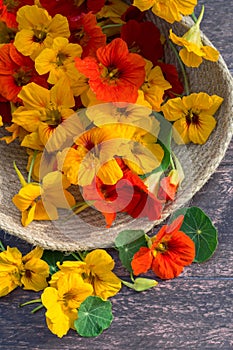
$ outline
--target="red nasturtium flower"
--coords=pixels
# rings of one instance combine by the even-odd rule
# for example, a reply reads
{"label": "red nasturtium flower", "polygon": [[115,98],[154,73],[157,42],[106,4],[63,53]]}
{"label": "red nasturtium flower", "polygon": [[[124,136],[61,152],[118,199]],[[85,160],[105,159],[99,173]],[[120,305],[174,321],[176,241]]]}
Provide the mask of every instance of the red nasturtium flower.
{"label": "red nasturtium flower", "polygon": [[179,230],[182,225],[184,217],[181,215],[169,225],[164,225],[158,233],[152,240],[152,244],[150,248],[145,247],[141,247],[139,251],[135,254],[131,263],[134,275],[138,275],[142,273],[146,273],[149,269],[152,269],[156,275],[162,279],[170,279],[178,276],[183,270],[184,266],[190,265],[193,261],[195,256],[195,246],[193,241],[183,232]]}
{"label": "red nasturtium flower", "polygon": [[34,0],[0,0],[0,20],[6,23],[7,27],[12,28],[17,28],[18,26],[17,22],[16,21],[16,13],[19,8],[26,5],[34,5]]}
{"label": "red nasturtium flower", "polygon": [[171,64],[167,64],[159,61],[157,64],[161,69],[166,80],[171,84],[172,88],[165,90],[165,96],[172,98],[177,97],[175,96],[180,95],[182,94],[184,89],[182,84],[180,81],[178,72],[176,66]]}
{"label": "red nasturtium flower", "polygon": [[83,198],[87,201],[94,201],[93,206],[103,214],[106,221],[107,227],[110,227],[113,221],[115,220],[117,212],[124,212],[135,218],[148,217],[149,220],[156,220],[160,218],[162,210],[162,203],[153,194],[149,192],[143,181],[134,173],[128,168],[120,158],[116,158],[117,161],[123,172],[123,177],[114,185],[105,185],[97,176],[94,180],[91,185],[85,186],[83,188]]}
{"label": "red nasturtium flower", "polygon": [[104,34],[99,26],[97,26],[96,16],[90,12],[87,14],[83,14],[78,17],[75,27],[71,35],[70,42],[72,42],[80,44],[83,50],[82,54],[82,58],[89,56],[96,56],[97,49],[101,47],[106,45],[106,35]]}
{"label": "red nasturtium flower", "polygon": [[178,172],[174,169],[165,177],[160,181],[160,184],[158,192],[158,198],[162,200],[169,201],[169,200],[173,201],[175,198],[176,193],[179,185],[179,181],[180,181]]}
{"label": "red nasturtium flower", "polygon": [[10,44],[6,44],[0,48],[0,94],[7,100],[15,103],[16,102],[21,101],[17,96],[21,90],[23,86],[27,85],[28,83],[33,82],[38,83],[40,86],[47,87],[46,77],[42,76],[39,76],[34,67],[34,62],[28,57],[26,57],[19,53],[13,44],[9,43]]}
{"label": "red nasturtium flower", "polygon": [[122,28],[121,33],[121,37],[127,44],[131,52],[135,52],[141,55],[145,58],[149,60],[155,65],[157,65],[157,61],[162,58],[164,53],[163,46],[160,39],[160,30],[156,27],[154,23],[148,21],[139,23],[135,20],[129,20]]}
{"label": "red nasturtium flower", "polygon": [[91,89],[96,95],[97,99],[106,102],[124,102],[135,103],[138,96],[138,90],[144,82],[145,76],[145,61],[140,55],[128,52],[127,44],[122,39],[117,38],[107,45],[98,49],[96,53],[97,59],[93,57],[85,57],[83,60],[79,58],[75,59],[77,69],[89,79],[89,85]]}

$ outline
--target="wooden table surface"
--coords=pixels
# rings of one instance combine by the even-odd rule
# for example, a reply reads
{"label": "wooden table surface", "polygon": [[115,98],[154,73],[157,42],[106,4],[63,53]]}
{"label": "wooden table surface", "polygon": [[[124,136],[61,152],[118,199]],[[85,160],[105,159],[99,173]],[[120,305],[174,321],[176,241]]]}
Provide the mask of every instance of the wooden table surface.
{"label": "wooden table surface", "polygon": [[[233,349],[233,308],[232,304],[233,288],[232,264],[233,260],[233,233],[232,204],[233,182],[232,176],[233,148],[232,143],[216,172],[198,194],[193,199],[190,204],[201,207],[212,219],[219,231],[219,246],[214,256],[204,264],[191,264],[181,276],[173,280],[162,282],[152,290],[141,293],[137,293],[124,287],[119,294],[112,298],[114,319],[110,328],[95,339],[81,338],[74,331],[70,331],[64,338],[59,339],[48,330],[45,323],[44,312],[40,311],[34,315],[30,314],[31,307],[18,308],[20,303],[36,298],[40,294],[24,291],[18,289],[0,300],[0,350],[21,349],[80,349],[98,349],[102,350],[121,349],[222,349],[228,350]],[[209,38],[221,52],[232,74],[233,72],[233,0],[201,0],[198,5],[205,3],[205,13],[202,28]],[[24,254],[31,249],[30,245],[1,231],[0,238],[5,245],[17,246]],[[117,262],[116,272],[120,277],[124,277],[125,272]],[[115,253],[110,250],[111,255]]]}

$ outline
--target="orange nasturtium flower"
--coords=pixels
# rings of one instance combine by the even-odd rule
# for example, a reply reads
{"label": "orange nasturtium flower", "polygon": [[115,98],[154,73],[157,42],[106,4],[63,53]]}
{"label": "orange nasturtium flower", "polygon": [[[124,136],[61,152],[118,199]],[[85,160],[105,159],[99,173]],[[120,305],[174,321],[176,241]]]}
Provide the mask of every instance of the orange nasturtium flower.
{"label": "orange nasturtium flower", "polygon": [[61,15],[62,14],[57,14],[52,18],[45,9],[39,7],[35,5],[31,6],[26,5],[22,7],[18,10],[16,19],[18,23],[19,30],[15,37],[14,44],[19,52],[20,52],[25,56],[30,56],[34,60],[42,50],[46,47],[50,47],[52,43],[54,38],[58,37],[64,37],[68,38],[70,35],[69,26],[67,18]]}
{"label": "orange nasturtium flower", "polygon": [[184,266],[190,265],[193,261],[195,256],[195,244],[186,234],[179,230],[182,225],[184,217],[181,215],[169,225],[164,225],[155,237],[152,238],[152,243],[150,247],[141,247],[138,252],[134,256],[131,264],[134,275],[138,275],[142,273],[146,273],[151,268],[157,276],[162,279],[171,279],[178,276],[183,270]]}
{"label": "orange nasturtium flower", "polygon": [[37,247],[23,257],[20,251],[16,248],[7,247],[7,249],[0,253],[0,296],[3,296],[9,293],[17,287],[23,285],[24,289],[36,291],[39,291],[43,289],[48,285],[46,279],[49,275],[49,267],[47,263],[41,259],[43,253],[43,249]]}
{"label": "orange nasturtium flower", "polygon": [[219,52],[214,48],[210,46],[204,45],[202,44],[200,28],[200,24],[203,16],[204,10],[204,6],[202,11],[196,23],[181,37],[176,36],[170,28],[170,39],[176,44],[183,47],[179,52],[180,57],[186,66],[191,67],[199,67],[203,60],[204,59],[215,62],[219,59]]}
{"label": "orange nasturtium flower", "polygon": [[174,139],[177,144],[187,144],[191,142],[198,144],[203,144],[207,141],[217,122],[213,116],[220,106],[224,99],[216,95],[209,96],[208,94],[201,92],[199,93],[193,93],[188,96],[180,97],[168,100],[162,107],[162,111],[166,119],[170,121],[174,121],[173,128],[174,134],[173,132]]}
{"label": "orange nasturtium flower", "polygon": [[140,55],[129,52],[127,45],[122,39],[117,38],[107,45],[98,49],[96,53],[97,58],[91,57],[86,57],[82,60],[78,57],[75,59],[76,63],[76,68],[84,75],[89,78],[89,85],[91,89],[96,95],[97,99],[106,102],[130,102],[135,103],[138,96],[138,90],[143,83],[145,78],[145,61]]}
{"label": "orange nasturtium flower", "polygon": [[152,12],[159,17],[160,17],[166,20],[167,22],[172,23],[175,21],[180,21],[182,17],[181,14],[184,15],[189,15],[193,13],[194,8],[197,4],[197,0],[190,0],[186,1],[182,0],[134,0],[133,5],[140,9],[141,11],[145,11],[151,8],[152,6]]}

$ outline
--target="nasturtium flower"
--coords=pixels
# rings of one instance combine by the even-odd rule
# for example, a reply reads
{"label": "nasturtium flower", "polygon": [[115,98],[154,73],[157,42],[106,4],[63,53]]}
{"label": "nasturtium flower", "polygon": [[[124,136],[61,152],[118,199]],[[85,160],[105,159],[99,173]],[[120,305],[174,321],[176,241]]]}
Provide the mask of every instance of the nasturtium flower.
{"label": "nasturtium flower", "polygon": [[84,277],[85,281],[87,281],[93,285],[93,291],[94,295],[101,297],[103,299],[107,299],[113,296],[118,293],[121,288],[121,281],[112,271],[115,265],[114,261],[110,255],[104,250],[100,249],[97,249],[89,253],[88,253],[84,260],[85,264],[85,268]]}
{"label": "nasturtium flower", "polygon": [[160,184],[159,182],[158,197],[159,199],[167,201],[171,200],[172,202],[175,198],[175,197],[180,181],[179,175],[177,170],[176,169],[172,169],[169,174],[161,179]]}
{"label": "nasturtium flower", "polygon": [[98,49],[96,53],[97,58],[91,57],[85,57],[82,61],[80,58],[76,58],[76,68],[89,79],[89,86],[96,95],[97,99],[107,102],[130,102],[135,103],[138,96],[138,90],[144,81],[145,75],[145,61],[140,55],[129,52],[127,45],[122,39],[118,38],[111,41],[111,43]]}
{"label": "nasturtium flower", "polygon": [[78,18],[75,28],[71,36],[70,41],[77,43],[82,46],[82,58],[89,56],[96,56],[96,52],[98,48],[106,45],[106,36],[101,29],[97,24],[96,16],[91,12],[86,14],[82,13]]}
{"label": "nasturtium flower", "polygon": [[[123,23],[123,21],[121,18],[121,17],[128,8],[129,7],[124,1],[118,0],[113,0],[109,1],[104,1],[104,7],[103,5],[101,9],[96,15],[97,19],[101,20],[102,18],[106,19],[106,18],[114,23]],[[93,1],[96,2],[96,0]]]}
{"label": "nasturtium flower", "polygon": [[19,8],[25,5],[34,5],[34,0],[0,0],[0,20],[6,23],[7,27],[11,29],[17,29],[18,24],[17,23],[16,18],[16,14]]}
{"label": "nasturtium flower", "polygon": [[73,196],[65,189],[71,185],[60,172],[56,171],[47,174],[43,179],[42,184],[36,183],[28,183],[23,186],[18,193],[14,196],[12,200],[15,205],[22,213],[22,217],[21,221],[23,226],[27,226],[34,220],[56,220],[58,216],[57,208],[63,208],[68,209],[74,205],[75,205],[75,200]]}
{"label": "nasturtium flower", "polygon": [[0,139],[1,141],[3,140],[8,144],[12,142],[17,138],[20,140],[18,141],[22,141],[24,138],[28,133],[27,131],[18,125],[14,123],[12,123],[9,127],[5,127],[6,130],[12,134],[10,135],[5,136]]}
{"label": "nasturtium flower", "polygon": [[113,128],[99,128],[95,127],[88,130],[75,139],[75,146],[68,149],[64,149],[58,156],[58,167],[67,177],[72,184],[78,184],[81,186],[85,186],[91,184],[97,173],[104,183],[109,184],[115,184],[123,175],[122,171],[114,157],[117,146],[117,138],[121,135]]}
{"label": "nasturtium flower", "polygon": [[49,275],[49,265],[44,261],[41,258],[43,254],[43,249],[39,247],[37,247],[31,251],[26,255],[22,257],[23,268],[21,271],[21,282],[24,286],[24,289],[30,290],[37,291],[43,290],[48,284],[46,280]]}
{"label": "nasturtium flower", "polygon": [[41,208],[40,203],[41,205],[41,201],[37,201],[40,196],[41,196],[42,190],[41,186],[37,183],[29,183],[20,189],[20,191],[14,196],[12,200],[15,205],[22,213],[22,217],[21,221],[23,226],[27,226],[29,224],[34,220],[44,220],[42,219],[48,220],[50,219],[45,210]]}
{"label": "nasturtium flower", "polygon": [[194,9],[194,8],[197,4],[197,0],[190,0],[186,1],[182,0],[134,0],[133,5],[140,9],[141,11],[145,11],[151,8],[152,6],[152,12],[157,16],[162,18],[166,20],[167,22],[172,23],[176,21],[180,21],[182,18],[181,14],[182,15],[189,15],[193,13]]}
{"label": "nasturtium flower", "polygon": [[77,44],[69,43],[68,39],[63,37],[58,37],[54,39],[52,44],[50,48],[44,48],[42,52],[36,57],[35,62],[35,68],[39,74],[44,74],[49,73],[48,82],[51,84],[56,84],[60,79],[64,77],[68,77],[66,72],[70,69],[74,75],[74,79],[78,79],[79,75],[76,69],[75,73],[74,57],[81,57],[82,50],[81,46]]}
{"label": "nasturtium flower", "polygon": [[180,97],[168,100],[161,108],[166,119],[170,121],[174,121],[173,128],[173,134],[175,142],[179,144],[186,144],[192,142],[198,144],[203,144],[207,141],[217,122],[213,116],[220,106],[224,99],[216,95],[210,96],[203,92],[199,93],[193,93],[188,96]]}
{"label": "nasturtium flower", "polygon": [[21,90],[23,86],[27,85],[28,83],[33,82],[37,83],[41,86],[46,87],[48,85],[44,76],[40,76],[36,71],[34,66],[34,62],[28,57],[23,56],[22,54],[18,52],[14,45],[12,43],[4,45],[0,48],[0,93],[3,97],[12,102],[21,102],[20,98],[17,96]]}
{"label": "nasturtium flower", "polygon": [[63,37],[68,38],[70,35],[69,26],[68,22],[66,18],[60,14],[57,14],[52,18],[45,9],[39,7],[35,5],[31,6],[23,6],[18,10],[16,19],[18,23],[19,30],[15,37],[14,44],[19,52],[20,52],[25,56],[30,56],[34,60],[43,49],[51,46],[54,38],[59,37]]}
{"label": "nasturtium flower", "polygon": [[[31,83],[23,87],[18,96],[20,97],[23,102],[23,106],[18,107],[13,113],[12,121],[26,130],[31,133],[34,132],[38,132],[41,141],[45,146],[51,135],[55,133],[57,127],[61,124],[75,112],[71,109],[75,104],[73,94],[69,82],[65,79],[61,79],[49,90],[44,88],[34,83]],[[59,128],[59,136],[57,142],[57,150],[61,145],[61,139],[66,139],[66,132],[64,128]],[[55,135],[54,137],[54,148],[55,146]],[[23,144],[26,148],[27,144]]]}
{"label": "nasturtium flower", "polygon": [[97,249],[92,251],[87,254],[83,261],[64,261],[62,264],[58,263],[59,271],[54,274],[51,279],[50,284],[51,287],[57,288],[59,280],[65,276],[72,274],[78,274],[83,277],[84,282],[89,283],[93,288],[93,292],[92,294],[100,297],[103,299],[107,299],[115,295],[121,288],[121,282],[119,278],[112,272],[115,264],[112,258],[105,250],[101,249]]}
{"label": "nasturtium flower", "polygon": [[141,178],[129,169],[120,158],[116,158],[123,172],[123,177],[114,185],[105,185],[97,176],[93,181],[91,185],[83,187],[82,197],[87,201],[92,201],[94,207],[102,213],[105,218],[107,227],[110,227],[115,219],[118,212],[122,212],[126,213],[134,218],[139,218],[146,217],[150,220],[156,220],[161,217],[162,207],[162,203],[155,195],[150,192],[144,182],[140,179]]}
{"label": "nasturtium flower", "polygon": [[0,118],[0,127],[3,126],[3,123],[1,115]]}
{"label": "nasturtium flower", "polygon": [[152,238],[152,243],[150,247],[141,247],[138,252],[134,256],[131,264],[134,275],[138,275],[142,273],[146,273],[151,268],[157,276],[162,279],[171,279],[177,277],[182,272],[184,267],[189,265],[193,262],[195,255],[195,244],[185,233],[179,230],[182,225],[184,217],[181,215],[169,225],[164,225],[160,230],[157,235]]}
{"label": "nasturtium flower", "polygon": [[22,255],[20,251],[16,248],[14,248],[6,247],[8,248],[4,251],[0,253],[0,297],[4,296],[6,295],[19,286],[21,286],[20,271],[22,268]]}
{"label": "nasturtium flower", "polygon": [[200,25],[201,20],[203,16],[204,7],[196,23],[181,37],[179,37],[172,32],[172,29],[170,29],[170,39],[176,44],[183,47],[179,52],[179,55],[186,66],[191,67],[199,67],[203,60],[204,59],[215,62],[219,59],[219,53],[216,49],[212,47],[207,45],[203,45],[201,38]]}
{"label": "nasturtium flower", "polygon": [[143,22],[139,22],[135,20],[129,20],[126,24],[122,26],[121,33],[121,37],[127,44],[130,52],[134,52],[139,54],[156,65],[157,61],[163,57],[164,52],[163,47],[160,36],[161,36],[160,32],[153,22],[147,21]]}
{"label": "nasturtium flower", "polygon": [[83,281],[82,277],[76,273],[63,274],[58,280],[57,279],[56,288],[52,287],[47,287],[44,291],[41,296],[42,302],[47,310],[45,314],[46,320],[47,325],[51,332],[59,337],[63,337],[68,332],[70,328],[74,328],[74,322],[78,317],[78,309],[83,301],[89,296],[92,295],[93,291],[92,285]]}
{"label": "nasturtium flower", "polygon": [[145,100],[150,104],[152,109],[156,111],[160,111],[161,109],[161,105],[163,101],[164,92],[172,87],[168,81],[164,78],[161,68],[159,66],[153,67],[153,63],[147,60],[145,68],[146,72],[146,76],[145,81],[141,87],[142,92],[143,90]]}
{"label": "nasturtium flower", "polygon": [[3,296],[9,293],[14,289],[19,286],[24,286],[24,289],[28,290],[39,291],[43,289],[48,285],[46,280],[49,275],[49,267],[47,263],[41,259],[43,252],[43,248],[37,247],[23,257],[21,253],[17,248],[12,248],[8,246],[6,250],[0,253],[0,296]]}
{"label": "nasturtium flower", "polygon": [[149,131],[152,129],[153,120],[154,118],[150,117],[152,110],[149,104],[148,105],[144,99],[142,91],[140,91],[139,97],[135,104],[128,103],[123,106],[119,103],[104,103],[91,106],[86,109],[86,114],[90,120],[97,126],[101,127],[110,124],[115,124],[119,123],[132,125],[132,126],[144,128]]}

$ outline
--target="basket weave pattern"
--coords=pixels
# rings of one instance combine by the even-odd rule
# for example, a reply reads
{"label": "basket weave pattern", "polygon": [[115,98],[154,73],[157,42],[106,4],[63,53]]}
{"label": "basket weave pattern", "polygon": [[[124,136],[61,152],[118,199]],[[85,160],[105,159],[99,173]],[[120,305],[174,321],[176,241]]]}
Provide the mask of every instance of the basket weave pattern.
{"label": "basket weave pattern", "polygon": [[[66,251],[85,250],[112,247],[115,238],[122,229],[143,229],[147,231],[163,220],[176,209],[181,207],[190,200],[197,191],[205,184],[216,169],[224,155],[231,139],[233,130],[232,120],[233,108],[233,80],[221,56],[217,63],[206,61],[197,69],[187,69],[187,73],[191,92],[205,92],[211,95],[215,94],[224,98],[224,102],[215,116],[218,125],[205,145],[176,146],[174,150],[182,164],[186,176],[181,188],[178,192],[176,200],[165,208],[161,220],[152,223],[146,219],[135,219],[123,214],[118,214],[117,219],[110,229],[106,229],[102,214],[92,209],[86,210],[67,223],[61,220],[57,223],[45,221],[41,222],[34,222],[24,229],[21,224],[21,214],[12,202],[12,198],[20,188],[20,184],[13,167],[13,161],[16,161],[17,166],[22,170],[26,168],[27,158],[25,150],[15,142],[9,145],[4,142],[0,142],[0,170],[0,228],[33,244],[48,249]],[[177,35],[182,35],[191,24],[191,20],[184,19],[181,23],[176,23],[171,27]],[[150,14],[148,18],[155,23],[165,36],[171,26],[164,21]],[[166,52],[166,62],[175,64],[176,60],[171,51],[167,47]],[[203,44],[212,46],[209,40],[203,35]],[[1,137],[4,133],[4,128],[0,128]]]}

